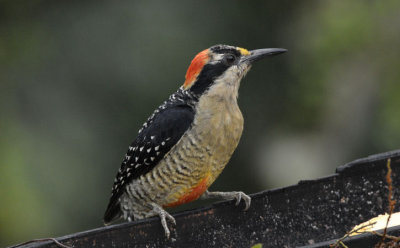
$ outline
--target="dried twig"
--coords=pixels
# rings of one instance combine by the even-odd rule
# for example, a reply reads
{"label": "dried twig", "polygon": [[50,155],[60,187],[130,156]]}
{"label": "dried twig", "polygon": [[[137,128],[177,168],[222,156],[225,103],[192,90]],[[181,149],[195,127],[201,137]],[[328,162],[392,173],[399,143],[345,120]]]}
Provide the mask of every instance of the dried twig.
{"label": "dried twig", "polygon": [[[400,242],[400,237],[398,237],[386,234],[386,236],[385,234],[386,238],[392,240],[396,242]],[[378,232],[373,231],[370,233],[383,237],[383,234],[382,234]]]}
{"label": "dried twig", "polygon": [[391,176],[392,172],[391,165],[391,160],[390,157],[387,161],[387,167],[388,171],[386,177],[386,181],[388,185],[388,202],[389,204],[388,209],[389,215],[387,219],[383,234],[380,236],[382,237],[380,241],[376,246],[377,248],[381,247],[387,237],[387,228],[394,209],[395,207],[396,202],[397,201],[393,200],[393,186],[392,181],[393,183]]}
{"label": "dried twig", "polygon": [[372,226],[377,222],[373,222],[371,223],[367,223],[351,231],[346,233],[343,237],[337,240],[336,243],[330,245],[330,248],[339,248],[337,247],[349,248],[342,242],[347,238],[351,235],[351,234],[356,233],[360,230],[366,228],[364,227]]}

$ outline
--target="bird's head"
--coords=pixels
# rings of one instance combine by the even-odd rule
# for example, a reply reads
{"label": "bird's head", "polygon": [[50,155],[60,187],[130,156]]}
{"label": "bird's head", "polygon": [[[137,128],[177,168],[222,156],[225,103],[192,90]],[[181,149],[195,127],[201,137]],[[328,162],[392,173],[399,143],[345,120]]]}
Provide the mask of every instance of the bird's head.
{"label": "bird's head", "polygon": [[187,71],[183,87],[185,90],[189,90],[196,94],[200,95],[202,94],[212,87],[218,85],[222,88],[225,87],[238,89],[240,81],[250,68],[253,63],[254,62],[266,57],[279,54],[287,51],[286,49],[278,48],[257,49],[249,51],[246,49],[238,47],[225,45],[215,45],[197,54],[191,63]]}

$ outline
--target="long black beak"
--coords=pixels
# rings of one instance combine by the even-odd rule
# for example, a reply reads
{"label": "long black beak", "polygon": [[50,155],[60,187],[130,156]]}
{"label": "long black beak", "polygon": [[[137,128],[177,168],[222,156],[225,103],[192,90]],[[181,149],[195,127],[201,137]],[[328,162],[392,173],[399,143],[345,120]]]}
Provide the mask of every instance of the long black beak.
{"label": "long black beak", "polygon": [[240,63],[246,63],[251,64],[268,56],[278,55],[287,51],[287,49],[279,48],[268,48],[264,49],[259,49],[250,51],[250,55],[245,55],[241,58]]}

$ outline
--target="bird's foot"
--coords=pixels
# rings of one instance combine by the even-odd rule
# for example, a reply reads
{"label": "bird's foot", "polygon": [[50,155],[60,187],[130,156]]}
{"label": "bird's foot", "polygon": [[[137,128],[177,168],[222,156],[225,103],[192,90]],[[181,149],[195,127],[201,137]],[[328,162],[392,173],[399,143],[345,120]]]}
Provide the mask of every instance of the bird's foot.
{"label": "bird's foot", "polygon": [[151,211],[152,214],[157,215],[160,217],[162,226],[163,226],[165,233],[166,237],[169,238],[170,236],[170,231],[168,227],[166,219],[168,218],[175,226],[176,224],[175,218],[171,215],[165,210],[160,206],[154,203],[153,203],[151,204],[153,208]]}
{"label": "bird's foot", "polygon": [[210,199],[217,198],[221,199],[228,200],[236,199],[236,206],[239,205],[240,201],[243,199],[246,205],[244,210],[246,211],[250,206],[251,202],[251,197],[240,191],[228,192],[210,192],[207,190],[202,194],[201,199]]}

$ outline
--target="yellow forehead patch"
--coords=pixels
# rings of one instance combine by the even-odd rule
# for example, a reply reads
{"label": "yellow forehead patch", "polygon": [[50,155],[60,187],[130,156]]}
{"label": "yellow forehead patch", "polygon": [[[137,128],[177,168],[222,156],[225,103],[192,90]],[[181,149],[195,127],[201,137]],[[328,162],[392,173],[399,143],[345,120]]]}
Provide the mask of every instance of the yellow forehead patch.
{"label": "yellow forehead patch", "polygon": [[239,50],[242,56],[243,55],[248,55],[251,53],[246,49],[238,47],[237,50]]}

